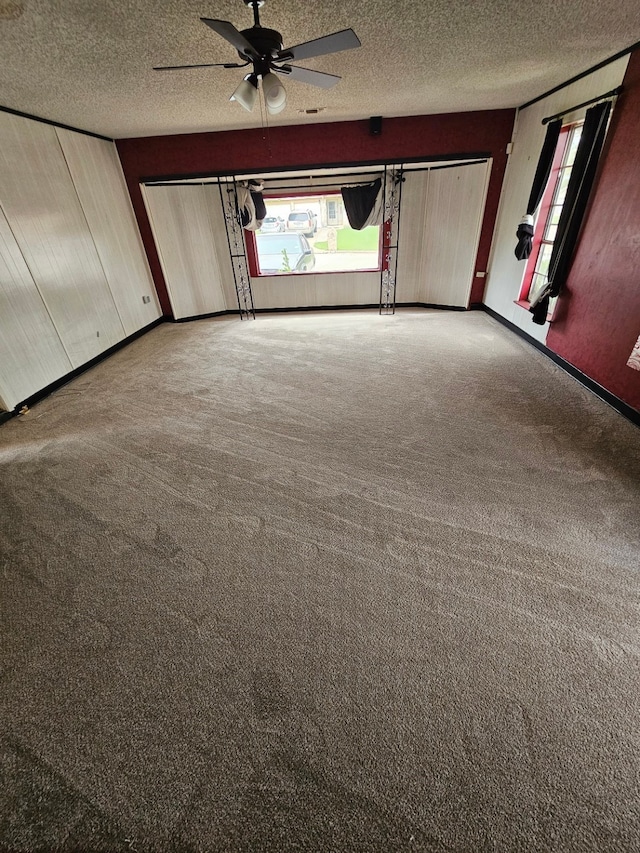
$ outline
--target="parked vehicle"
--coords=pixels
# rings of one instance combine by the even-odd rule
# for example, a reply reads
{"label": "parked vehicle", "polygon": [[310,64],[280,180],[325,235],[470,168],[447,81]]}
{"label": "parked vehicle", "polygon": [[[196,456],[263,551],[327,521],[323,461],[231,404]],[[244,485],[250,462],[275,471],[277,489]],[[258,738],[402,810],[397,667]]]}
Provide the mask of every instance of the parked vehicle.
{"label": "parked vehicle", "polygon": [[269,216],[265,217],[259,230],[262,233],[279,233],[285,231],[285,223],[283,218],[279,216]]}
{"label": "parked vehicle", "polygon": [[317,230],[317,215],[310,210],[292,211],[288,217],[286,227],[290,231],[302,232],[308,237],[313,237]]}
{"label": "parked vehicle", "polygon": [[315,255],[306,237],[302,234],[287,233],[283,234],[262,234],[258,232],[256,238],[259,271],[261,275],[266,275],[309,272],[315,265]]}

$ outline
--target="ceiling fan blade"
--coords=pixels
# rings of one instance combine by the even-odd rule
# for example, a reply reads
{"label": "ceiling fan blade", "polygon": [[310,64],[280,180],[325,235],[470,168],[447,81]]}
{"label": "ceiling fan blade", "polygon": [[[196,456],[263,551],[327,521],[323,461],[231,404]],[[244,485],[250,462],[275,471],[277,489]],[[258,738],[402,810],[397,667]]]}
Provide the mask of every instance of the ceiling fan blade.
{"label": "ceiling fan blade", "polygon": [[279,52],[276,61],[281,60],[285,61],[292,59],[297,60],[310,58],[359,47],[362,43],[352,29],[346,29],[335,33],[285,49]]}
{"label": "ceiling fan blade", "polygon": [[297,66],[285,65],[281,67],[273,66],[274,70],[292,78],[297,81],[327,89],[332,87],[338,83],[342,78],[339,76],[329,74]]}
{"label": "ceiling fan blade", "polygon": [[200,68],[218,67],[233,68],[245,67],[250,63],[246,62],[247,63],[220,63],[198,64],[189,65],[167,66],[158,66],[153,68],[153,70],[176,70]]}
{"label": "ceiling fan blade", "polygon": [[234,48],[242,54],[253,59],[259,58],[259,54],[245,37],[235,27],[231,22],[205,18],[201,18],[200,20],[232,44]]}

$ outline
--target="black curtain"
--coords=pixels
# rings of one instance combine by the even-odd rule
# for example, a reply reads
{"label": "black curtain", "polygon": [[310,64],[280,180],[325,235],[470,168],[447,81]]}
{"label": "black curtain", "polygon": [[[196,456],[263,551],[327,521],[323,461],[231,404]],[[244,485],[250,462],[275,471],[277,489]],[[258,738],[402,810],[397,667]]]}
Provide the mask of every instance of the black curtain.
{"label": "black curtain", "polygon": [[382,180],[379,178],[372,183],[354,186],[346,186],[341,188],[341,192],[348,220],[351,227],[356,230],[362,230],[370,216],[376,203],[377,198],[382,186]]}
{"label": "black curtain", "polygon": [[568,185],[549,264],[548,283],[535,304],[529,309],[533,315],[533,323],[544,325],[547,316],[550,298],[558,295],[565,283],[595,177],[601,152],[604,142],[611,105],[610,100],[594,106],[587,111],[582,133]]}
{"label": "black curtain", "polygon": [[534,178],[527,207],[526,215],[518,227],[516,234],[518,241],[515,251],[515,255],[518,260],[528,259],[531,253],[534,229],[533,224],[533,217],[542,199],[549,177],[563,120],[556,120],[549,123]]}
{"label": "black curtain", "polygon": [[262,192],[255,190],[250,186],[251,197],[254,203],[255,211],[255,216],[257,220],[262,221],[266,216],[266,206],[264,201]]}
{"label": "black curtain", "polygon": [[249,190],[249,195],[238,198],[240,209],[240,220],[243,227],[249,226],[251,222],[262,222],[266,216],[266,207],[262,193],[263,183],[250,180],[247,185],[239,184]]}

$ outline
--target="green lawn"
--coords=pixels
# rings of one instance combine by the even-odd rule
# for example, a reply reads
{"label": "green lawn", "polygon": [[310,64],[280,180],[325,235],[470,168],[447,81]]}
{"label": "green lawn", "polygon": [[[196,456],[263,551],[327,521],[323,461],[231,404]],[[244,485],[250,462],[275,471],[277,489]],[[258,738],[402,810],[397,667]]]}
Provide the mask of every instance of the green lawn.
{"label": "green lawn", "polygon": [[[378,250],[379,238],[379,226],[370,226],[360,231],[353,230],[349,227],[340,228],[337,232],[337,251],[365,251],[372,252]],[[328,250],[328,244],[326,240],[315,242],[315,247],[320,250]]]}

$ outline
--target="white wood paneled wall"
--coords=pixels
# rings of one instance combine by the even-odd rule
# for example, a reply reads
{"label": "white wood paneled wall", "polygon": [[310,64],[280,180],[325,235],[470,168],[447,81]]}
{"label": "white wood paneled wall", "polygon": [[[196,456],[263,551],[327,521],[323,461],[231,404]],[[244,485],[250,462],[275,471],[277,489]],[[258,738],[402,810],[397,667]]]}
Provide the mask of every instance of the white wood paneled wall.
{"label": "white wood paneled wall", "polygon": [[[113,144],[22,117],[0,112],[0,204],[2,237],[0,247],[0,395],[8,409],[75,369],[161,315],[148,267]],[[149,305],[142,302],[142,295],[152,296]]]}
{"label": "white wood paneled wall", "polygon": [[[142,188],[174,315],[176,319],[218,312],[237,307],[218,186],[206,185],[147,186]],[[223,269],[227,283],[223,285]]]}
{"label": "white wood paneled wall", "polygon": [[8,115],[4,117],[0,160],[2,171],[0,202],[22,253],[74,367],[83,364],[124,337],[124,331],[81,206],[69,173],[54,127]]}
{"label": "white wood paneled wall", "polygon": [[217,185],[210,184],[204,186],[203,190],[206,201],[210,224],[214,239],[214,243],[220,278],[220,284],[224,297],[224,310],[230,310],[237,309],[238,303],[224,219],[224,213],[220,197],[220,192]]}
{"label": "white wood paneled wall", "polygon": [[468,307],[492,161],[487,162],[416,172],[407,171],[402,191],[396,298],[398,302],[418,302],[445,306]]}
{"label": "white wood paneled wall", "polygon": [[[550,116],[616,88],[622,82],[629,59],[627,55],[518,113],[515,124],[512,151],[507,166],[493,240],[484,299],[485,304],[541,342],[546,340],[548,324],[541,326],[533,324],[530,312],[515,304],[519,296],[526,269],[526,262],[517,260],[514,254],[517,226],[525,213],[533,179],[547,128],[541,123],[544,116]],[[586,107],[578,112],[564,117],[568,121],[576,121],[584,116]]]}
{"label": "white wood paneled wall", "polygon": [[[127,336],[152,322],[161,314],[159,304],[116,149],[112,143],[63,129],[56,130],[71,176],[94,241],[115,304]],[[150,302],[144,304],[142,296],[150,296]]]}
{"label": "white wood paneled wall", "polygon": [[357,305],[378,304],[380,291],[380,272],[349,272],[334,274],[330,273],[252,278],[252,289],[255,308],[315,307],[341,305]]}
{"label": "white wood paneled wall", "polygon": [[[234,309],[238,307],[219,191],[216,183],[188,186],[144,186],[143,192],[175,317],[180,318]],[[255,308],[317,307],[327,305],[377,304],[379,300],[380,273],[356,273],[261,277],[251,279]]]}
{"label": "white wood paneled wall", "polygon": [[66,353],[48,312],[37,289],[4,214],[0,210],[0,395],[6,407],[12,408],[15,403],[54,381],[72,370],[72,364]]}
{"label": "white wood paneled wall", "polygon": [[[402,199],[397,301],[467,306],[472,280],[491,164],[483,163],[426,172],[408,173]],[[217,184],[194,184],[190,186],[145,186],[143,192],[176,319],[238,308]],[[251,278],[254,304],[257,309],[379,304],[380,276],[379,272],[353,272]]]}

